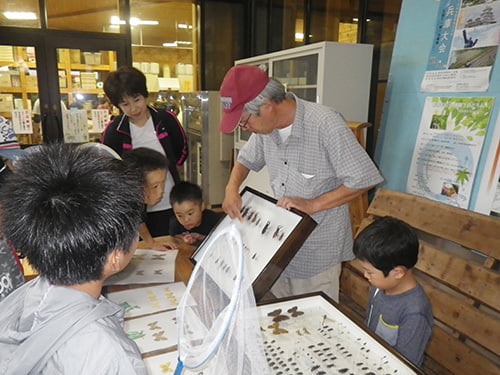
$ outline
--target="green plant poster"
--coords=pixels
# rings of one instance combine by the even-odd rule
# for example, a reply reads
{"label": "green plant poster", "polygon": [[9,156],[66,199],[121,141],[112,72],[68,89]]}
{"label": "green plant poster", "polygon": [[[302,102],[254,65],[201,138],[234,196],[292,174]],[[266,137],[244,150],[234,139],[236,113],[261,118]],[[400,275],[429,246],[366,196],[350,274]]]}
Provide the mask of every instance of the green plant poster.
{"label": "green plant poster", "polygon": [[467,209],[469,202],[478,162],[489,122],[495,98],[489,97],[426,97],[418,134],[407,181],[407,192]]}

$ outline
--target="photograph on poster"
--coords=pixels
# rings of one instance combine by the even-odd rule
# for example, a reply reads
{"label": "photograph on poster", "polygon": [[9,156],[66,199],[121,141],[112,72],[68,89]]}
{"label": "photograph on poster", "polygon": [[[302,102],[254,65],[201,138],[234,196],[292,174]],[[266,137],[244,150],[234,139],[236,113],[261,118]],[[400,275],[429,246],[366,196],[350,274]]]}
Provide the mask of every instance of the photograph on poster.
{"label": "photograph on poster", "polygon": [[[243,221],[225,216],[193,254],[192,260],[196,262],[212,235],[216,233],[218,228],[222,228],[233,223],[241,233],[245,255],[245,263],[249,277],[253,284],[257,299],[260,294],[260,288],[270,287],[317,224],[307,215],[295,210],[287,210],[276,205],[276,200],[253,189],[246,187],[242,192],[242,204],[241,213],[243,217]],[[229,278],[235,275],[235,271],[225,262],[223,253],[219,256],[210,256],[209,260],[218,265]],[[270,267],[275,271],[265,272],[271,263],[278,267]],[[264,272],[266,277],[259,278]]]}
{"label": "photograph on poster", "polygon": [[272,374],[386,374],[419,374],[416,368],[397,354],[393,354],[392,350],[387,348],[375,339],[363,328],[357,325],[332,304],[320,295],[314,295],[309,297],[295,298],[259,306],[260,321],[267,360]]}
{"label": "photograph on poster", "polygon": [[428,64],[421,86],[422,91],[429,92],[482,92],[487,91],[489,87],[490,73],[495,62],[500,38],[500,25],[498,21],[500,13],[500,4],[499,0],[477,1],[448,0],[440,2],[434,40],[429,57]]}

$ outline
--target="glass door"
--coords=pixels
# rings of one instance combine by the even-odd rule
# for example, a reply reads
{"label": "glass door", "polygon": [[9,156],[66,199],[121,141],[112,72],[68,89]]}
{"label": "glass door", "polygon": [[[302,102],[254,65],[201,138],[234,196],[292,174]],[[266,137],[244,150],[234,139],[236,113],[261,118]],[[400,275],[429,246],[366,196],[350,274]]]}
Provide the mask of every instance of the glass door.
{"label": "glass door", "polygon": [[32,31],[27,39],[25,33],[17,31],[3,32],[0,36],[0,115],[11,119],[20,143],[25,146],[58,140],[76,143],[99,140],[110,113],[111,107],[105,99],[103,84],[108,74],[122,64],[126,63],[126,47],[125,42],[115,37],[98,36],[91,38],[80,33],[72,35],[57,35],[38,37]]}

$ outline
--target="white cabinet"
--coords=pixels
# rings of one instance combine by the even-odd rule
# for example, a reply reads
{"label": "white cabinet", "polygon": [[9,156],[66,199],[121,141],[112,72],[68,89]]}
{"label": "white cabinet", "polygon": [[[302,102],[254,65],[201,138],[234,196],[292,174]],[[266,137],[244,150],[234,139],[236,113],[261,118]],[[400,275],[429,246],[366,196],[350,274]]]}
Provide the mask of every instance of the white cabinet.
{"label": "white cabinet", "polygon": [[[235,61],[235,65],[255,65],[268,72],[269,76],[273,77],[279,80],[286,86],[288,91],[294,92],[300,98],[329,106],[341,113],[347,121],[366,122],[368,116],[373,45],[330,42],[321,42],[299,47]],[[245,184],[273,196],[269,185],[267,167],[258,173],[251,172]],[[235,153],[248,141],[250,134],[237,128],[235,132]]]}

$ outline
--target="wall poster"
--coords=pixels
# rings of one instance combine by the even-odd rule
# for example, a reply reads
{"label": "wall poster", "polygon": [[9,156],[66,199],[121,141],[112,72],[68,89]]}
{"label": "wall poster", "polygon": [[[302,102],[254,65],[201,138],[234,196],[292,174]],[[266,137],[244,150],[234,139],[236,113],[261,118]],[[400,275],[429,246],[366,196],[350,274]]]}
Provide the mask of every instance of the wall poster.
{"label": "wall poster", "polygon": [[477,198],[475,204],[474,211],[484,214],[500,217],[500,113],[496,121],[494,134],[487,155],[486,162],[483,173]]}
{"label": "wall poster", "polygon": [[426,71],[420,89],[425,92],[483,92],[488,90],[490,73],[495,61],[500,40],[500,0],[441,0],[439,10],[435,35]]}
{"label": "wall poster", "polygon": [[468,208],[469,202],[478,162],[492,111],[494,98],[488,97],[427,97],[425,103],[407,182],[407,192],[466,209]]}

